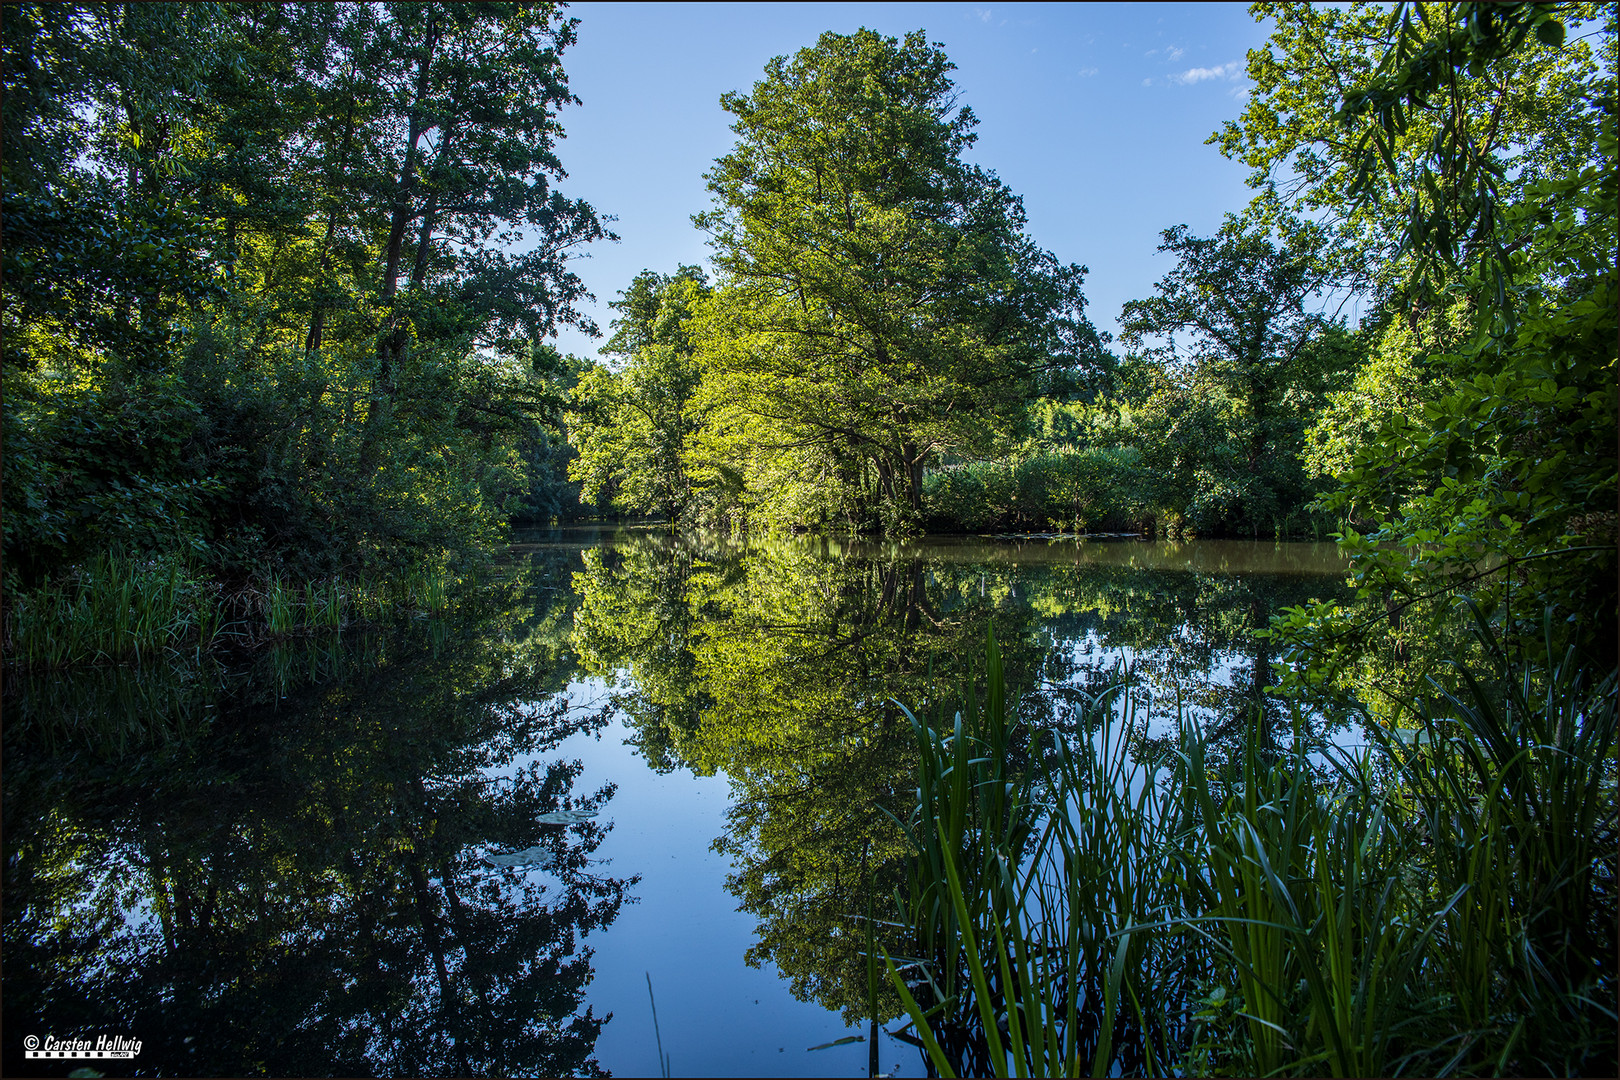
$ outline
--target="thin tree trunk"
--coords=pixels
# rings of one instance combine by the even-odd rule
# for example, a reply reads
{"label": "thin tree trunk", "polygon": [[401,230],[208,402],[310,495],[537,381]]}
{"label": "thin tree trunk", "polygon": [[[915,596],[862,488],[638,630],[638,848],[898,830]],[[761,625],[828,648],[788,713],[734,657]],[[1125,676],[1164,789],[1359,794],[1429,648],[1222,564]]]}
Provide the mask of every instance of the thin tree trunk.
{"label": "thin tree trunk", "polygon": [[909,498],[913,510],[920,512],[922,505],[923,467],[924,454],[920,452],[916,444],[907,442],[902,445],[902,459],[905,467]]}
{"label": "thin tree trunk", "polygon": [[422,107],[430,86],[430,70],[438,37],[436,24],[429,15],[410,114],[407,148],[396,187],[389,233],[385,246],[385,259],[381,299],[388,311],[378,343],[378,363],[373,395],[375,411],[391,398],[393,381],[394,339],[399,327],[398,317],[391,309],[398,292],[404,236],[412,219],[411,204],[415,189],[420,152],[419,143],[426,130]]}
{"label": "thin tree trunk", "polygon": [[[335,234],[335,227],[338,210],[338,201],[334,193],[329,211],[316,280],[318,289],[324,285],[331,272],[331,249]],[[351,66],[350,76],[351,88],[345,120],[345,132],[337,160],[338,172],[347,172],[355,128],[355,100],[352,92],[353,70]],[[306,353],[313,355],[319,352],[322,344],[326,305],[318,297],[311,319],[311,324],[306,340]]]}

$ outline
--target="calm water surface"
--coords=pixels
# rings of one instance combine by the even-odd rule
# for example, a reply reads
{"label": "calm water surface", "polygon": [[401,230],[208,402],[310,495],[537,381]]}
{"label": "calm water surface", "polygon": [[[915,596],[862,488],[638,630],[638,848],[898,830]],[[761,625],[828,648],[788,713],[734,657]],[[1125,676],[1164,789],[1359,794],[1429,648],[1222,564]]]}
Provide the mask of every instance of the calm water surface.
{"label": "calm water surface", "polygon": [[[809,1048],[868,1033],[864,913],[886,917],[903,849],[884,808],[904,814],[911,785],[910,728],[891,698],[925,709],[945,701],[964,661],[978,659],[992,623],[1027,723],[1065,727],[1123,659],[1135,668],[1143,746],[1191,715],[1218,739],[1233,737],[1263,695],[1273,657],[1251,634],[1280,606],[1338,594],[1345,568],[1330,544],[928,541],[902,545],[809,539],[744,544],[629,530],[566,530],[522,535],[495,580],[452,612],[389,631],[292,641],[251,656],[7,680],[4,705],[3,1062],[8,1074],[63,1075],[86,1062],[23,1060],[24,1036],[140,1039],[137,1058],[92,1062],[107,1075],[659,1074],[659,1042],[675,1075],[867,1075],[867,1043]],[[880,1034],[879,1072],[921,1074],[918,1051]]]}

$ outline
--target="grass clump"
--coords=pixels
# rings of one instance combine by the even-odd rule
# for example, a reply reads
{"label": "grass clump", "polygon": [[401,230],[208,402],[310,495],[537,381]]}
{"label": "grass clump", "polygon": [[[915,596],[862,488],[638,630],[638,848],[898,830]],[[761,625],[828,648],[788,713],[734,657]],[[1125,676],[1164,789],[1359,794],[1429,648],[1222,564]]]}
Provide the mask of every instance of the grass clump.
{"label": "grass clump", "polygon": [[122,559],[103,553],[64,578],[25,592],[8,589],[6,631],[8,656],[28,667],[60,667],[105,660],[140,659],[173,650],[211,623],[205,612],[213,606],[208,588],[179,561]]}
{"label": "grass clump", "polygon": [[444,610],[458,580],[442,561],[420,565],[389,579],[335,577],[299,583],[276,575],[229,591],[181,560],[170,558],[133,559],[104,553],[62,575],[26,589],[8,580],[4,600],[4,641],[6,662],[25,669],[57,669],[97,663],[140,663],[158,656],[199,655],[222,643],[246,648],[285,638],[339,630],[356,623],[375,623],[413,612]]}

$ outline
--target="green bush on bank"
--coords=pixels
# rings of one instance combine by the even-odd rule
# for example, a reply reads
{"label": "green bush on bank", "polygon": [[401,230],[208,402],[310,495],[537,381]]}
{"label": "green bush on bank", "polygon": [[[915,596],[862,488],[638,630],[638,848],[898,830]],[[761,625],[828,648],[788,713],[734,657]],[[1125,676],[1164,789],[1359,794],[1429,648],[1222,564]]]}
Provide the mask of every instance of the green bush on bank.
{"label": "green bush on bank", "polygon": [[1011,461],[972,462],[947,466],[926,475],[923,490],[925,513],[931,527],[947,529],[1051,529],[1059,531],[1083,531],[1143,526],[1154,518],[1144,496],[1140,453],[1133,447],[1115,446],[1070,450],[1045,450]]}
{"label": "green bush on bank", "polygon": [[926,527],[936,531],[1056,531],[1060,532],[1133,531],[1171,538],[1223,535],[1318,539],[1343,526],[1306,506],[1263,501],[1250,489],[1261,486],[1230,470],[1202,469],[1184,477],[1152,466],[1134,444],[1047,448],[1017,459],[954,464],[929,472],[923,486]]}

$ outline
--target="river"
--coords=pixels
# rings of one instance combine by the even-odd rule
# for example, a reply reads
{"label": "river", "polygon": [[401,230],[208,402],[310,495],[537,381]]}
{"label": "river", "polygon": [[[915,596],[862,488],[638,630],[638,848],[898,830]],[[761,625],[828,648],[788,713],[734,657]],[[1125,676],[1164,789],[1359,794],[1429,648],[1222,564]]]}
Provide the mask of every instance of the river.
{"label": "river", "polygon": [[[941,538],[898,544],[814,538],[744,541],[626,529],[568,529],[520,534],[493,578],[447,612],[390,629],[294,640],[257,652],[5,680],[4,773],[4,1064],[8,1074],[62,1075],[87,1064],[107,1075],[536,1074],[867,1075],[865,913],[886,918],[904,845],[885,810],[904,814],[912,786],[911,730],[902,709],[947,710],[993,625],[1025,724],[1061,727],[1083,723],[1082,704],[1128,662],[1136,676],[1137,753],[1165,745],[1180,718],[1199,722],[1215,743],[1237,737],[1256,708],[1275,718],[1280,705],[1264,695],[1275,657],[1254,634],[1279,607],[1343,594],[1345,565],[1331,544]],[[139,1040],[135,1057],[23,1061],[24,1038]],[[920,1075],[917,1050],[880,1034],[879,1072]]]}

